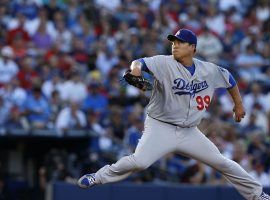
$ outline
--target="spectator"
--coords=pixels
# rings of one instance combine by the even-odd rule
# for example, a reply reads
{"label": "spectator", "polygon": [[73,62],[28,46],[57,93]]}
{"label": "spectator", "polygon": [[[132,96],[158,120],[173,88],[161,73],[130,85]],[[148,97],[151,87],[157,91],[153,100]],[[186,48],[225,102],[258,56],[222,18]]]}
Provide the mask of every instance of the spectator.
{"label": "spectator", "polygon": [[254,171],[253,169],[250,173],[250,175],[253,177],[265,187],[269,187],[270,185],[270,179],[269,175],[265,172],[264,162],[263,164],[261,161],[256,160],[253,165],[254,165]]}
{"label": "spectator", "polygon": [[248,116],[249,119],[247,124],[244,126],[242,131],[244,135],[253,134],[251,133],[257,132],[261,132],[263,131],[262,127],[258,126],[257,123],[257,115],[255,113],[251,113],[250,116]]}
{"label": "spectator", "polygon": [[74,37],[73,42],[73,50],[72,48],[71,54],[75,60],[76,61],[79,63],[80,63],[84,64],[88,62],[88,56],[87,52],[88,50],[88,46],[86,46],[86,44],[84,40],[78,37]]}
{"label": "spectator", "polygon": [[54,74],[52,78],[46,81],[42,84],[42,90],[43,94],[47,97],[46,98],[50,99],[53,91],[58,91],[58,93],[61,89],[62,82],[61,78],[58,74]]}
{"label": "spectator", "polygon": [[192,163],[191,161],[190,167],[189,165],[184,173],[183,173],[182,177],[182,181],[183,183],[196,184],[200,184],[205,183],[206,179],[205,169],[204,171],[205,166],[201,163],[194,162]]}
{"label": "spectator", "polygon": [[184,160],[186,159],[179,155],[170,154],[165,157],[166,161],[165,166],[162,166],[162,169],[166,170],[169,174],[171,176],[171,180],[175,180],[177,182],[182,179],[181,178],[182,174],[185,172],[188,166],[186,166],[188,161],[186,161]]}
{"label": "spectator", "polygon": [[20,13],[21,13],[27,17],[29,19],[33,19],[37,16],[38,10],[37,4],[33,1],[32,1],[26,0],[28,1],[16,1],[14,2],[12,7],[13,11],[15,14]]}
{"label": "spectator", "polygon": [[198,54],[202,56],[207,60],[213,62],[217,62],[218,60],[218,58],[222,51],[222,45],[218,37],[217,37],[212,33],[211,32],[208,27],[205,26],[202,31],[202,32],[198,37],[197,52]]}
{"label": "spectator", "polygon": [[63,104],[60,98],[59,92],[56,90],[54,90],[54,92],[53,90],[49,99],[49,103],[51,108],[50,121],[50,128],[55,128],[55,124],[58,114],[62,109],[64,105]]}
{"label": "spectator", "polygon": [[17,75],[19,69],[18,68],[17,64],[12,60],[14,55],[12,48],[8,46],[3,46],[1,50],[1,55],[2,57],[0,59],[0,86],[2,86],[7,83],[11,81],[11,79]]}
{"label": "spectator", "polygon": [[100,114],[96,112],[92,111],[88,111],[87,118],[87,124],[86,129],[90,131],[92,135],[96,136],[92,138],[91,143],[91,150],[95,152],[112,152],[113,148],[113,140],[112,136],[108,130],[105,127],[101,126],[101,124],[99,120],[100,118]]}
{"label": "spectator", "polygon": [[12,17],[11,16],[8,12],[8,10],[7,6],[6,6],[3,4],[1,4],[0,7],[0,23],[2,27],[6,29],[6,28],[10,22]]}
{"label": "spectator", "polygon": [[69,13],[67,17],[68,19],[67,18],[68,27],[73,27],[71,26],[77,23],[77,18],[82,12],[83,11],[82,6],[78,1],[74,0],[69,0],[71,1],[67,2],[66,9],[68,10],[67,13]]}
{"label": "spectator", "polygon": [[20,86],[26,90],[31,90],[35,82],[36,84],[39,80],[39,78],[38,74],[34,68],[33,62],[34,62],[33,58],[32,58],[28,56],[23,58],[22,58],[19,63],[20,63],[20,69],[17,75],[17,77],[20,83]]}
{"label": "spectator", "polygon": [[124,124],[122,120],[122,111],[116,108],[118,107],[116,106],[112,108],[110,115],[110,123],[109,125],[112,131],[113,137],[120,142],[122,142],[125,134],[124,135],[125,131]]}
{"label": "spectator", "polygon": [[22,88],[20,87],[19,82],[16,78],[13,78],[11,81],[2,88],[0,90],[0,96],[1,96],[11,103],[11,104],[20,108],[23,106],[27,97],[27,95],[26,91]]}
{"label": "spectator", "polygon": [[107,9],[111,11],[116,11],[116,9],[120,6],[121,2],[120,0],[114,0],[110,1],[109,5],[106,0],[96,0],[95,2],[97,6],[98,6],[102,9],[103,8]]}
{"label": "spectator", "polygon": [[[114,54],[113,52],[109,52],[107,49],[103,49],[99,51],[98,54],[97,58],[96,63],[97,68],[101,71],[102,75],[102,76],[107,78],[108,76],[109,71],[118,63],[118,58]],[[104,44],[100,44],[102,45],[102,48],[106,48],[105,46],[103,47]]]}
{"label": "spectator", "polygon": [[86,85],[82,80],[80,76],[77,72],[74,72],[71,76],[70,80],[66,80],[59,88],[59,90],[60,96],[63,101],[72,101],[81,102],[86,98],[87,94],[87,89]]}
{"label": "spectator", "polygon": [[[8,120],[9,116],[9,115],[11,108],[12,105],[6,100],[1,97],[0,98],[0,128],[3,129],[7,120]],[[1,132],[0,134],[2,134]]]}
{"label": "spectator", "polygon": [[218,12],[218,8],[217,10],[214,5],[209,5],[207,9],[206,18],[206,26],[212,31],[220,36],[223,36],[225,32],[225,18],[222,12]]}
{"label": "spectator", "polygon": [[261,56],[255,52],[253,45],[248,45],[246,51],[246,52],[239,54],[236,59],[236,63],[239,67],[239,72],[241,77],[249,82],[253,81],[260,80],[263,78],[261,69],[263,65],[263,60]]}
{"label": "spectator", "polygon": [[60,1],[56,0],[51,0],[47,2],[44,7],[46,10],[48,14],[48,20],[52,21],[55,14],[56,13],[60,11],[61,9]]}
{"label": "spectator", "polygon": [[247,153],[253,160],[256,159],[261,159],[263,154],[264,154],[265,148],[265,146],[263,142],[263,135],[262,135],[259,133],[253,133],[253,134],[249,136],[249,143],[247,149]]}
{"label": "spectator", "polygon": [[82,27],[82,31],[81,33],[76,35],[76,36],[81,39],[84,44],[84,47],[87,49],[93,45],[96,39],[96,36],[93,29],[93,25],[88,23],[83,23],[81,29]]}
{"label": "spectator", "polygon": [[59,134],[64,134],[65,131],[69,130],[80,129],[84,129],[82,128],[86,127],[86,116],[79,108],[79,107],[78,103],[74,102],[70,102],[68,106],[63,108],[59,113],[56,120],[56,128]]}
{"label": "spectator", "polygon": [[143,131],[143,124],[141,120],[139,119],[134,119],[134,120],[130,126],[129,130],[128,128],[127,130],[124,137],[123,144],[131,151],[129,152],[134,152],[135,149],[137,145]]}
{"label": "spectator", "polygon": [[26,119],[23,115],[23,114],[18,107],[14,106],[15,107],[12,107],[10,111],[10,115],[8,117],[7,121],[5,122],[5,126],[7,130],[7,131],[11,131],[15,129],[24,130],[28,131],[30,129],[29,124]]}
{"label": "spectator", "polygon": [[48,14],[45,8],[40,7],[38,11],[38,16],[33,19],[26,22],[25,27],[25,28],[30,36],[33,36],[37,31],[40,26],[41,22],[42,23],[44,24],[41,26],[45,26],[45,31],[42,32],[48,33],[51,37],[52,36],[55,34],[55,29],[53,23],[54,22],[48,21]]}
{"label": "spectator", "polygon": [[261,0],[257,2],[255,3],[257,3],[256,8],[256,16],[259,21],[266,21],[268,18],[269,20],[270,14],[269,2],[268,2],[265,0]]}
{"label": "spectator", "polygon": [[48,102],[42,95],[41,88],[39,87],[35,87],[34,89],[33,87],[33,92],[29,94],[25,102],[24,108],[25,113],[30,124],[31,128],[36,129],[43,129],[47,128],[47,124],[49,120],[49,117],[51,112],[50,107]]}
{"label": "spectator", "polygon": [[261,85],[260,84],[255,82],[251,84],[251,91],[245,95],[244,95],[243,99],[243,103],[247,112],[249,113],[255,108],[260,109],[258,110],[266,111],[266,112],[270,110],[269,105],[269,104],[267,101],[266,95],[264,94],[263,94]]}
{"label": "spectator", "polygon": [[107,111],[108,101],[105,95],[102,94],[101,88],[99,84],[97,83],[91,83],[89,87],[89,91],[87,96],[83,102],[82,105],[82,109],[85,111],[94,110],[92,111],[100,113],[104,113]]}
{"label": "spectator", "polygon": [[243,167],[245,170],[250,171],[252,167],[250,158],[246,154],[246,145],[243,143],[246,141],[242,140],[239,140],[234,142],[234,146],[232,159]]}
{"label": "spectator", "polygon": [[241,2],[238,0],[220,0],[219,3],[219,7],[221,11],[226,11],[232,8],[235,8],[239,10],[241,5]]}
{"label": "spectator", "polygon": [[26,17],[21,13],[17,13],[16,21],[18,22],[18,26],[17,24],[15,27],[8,31],[7,35],[7,39],[6,39],[8,44],[11,45],[12,45],[13,41],[13,39],[19,37],[23,42],[25,44],[30,41],[30,37],[28,33],[25,29],[24,24],[25,26]]}
{"label": "spectator", "polygon": [[46,27],[46,23],[45,21],[41,21],[38,28],[36,32],[33,36],[33,42],[35,46],[37,49],[41,50],[41,53],[45,53],[46,50],[50,49],[53,43],[53,39],[49,33],[47,31]]}
{"label": "spectator", "polygon": [[52,176],[52,181],[64,181],[68,182],[72,183],[71,182],[75,183],[75,179],[73,178],[72,177],[65,164],[61,162],[57,162],[59,163],[56,163],[56,169],[53,171]]}
{"label": "spectator", "polygon": [[66,25],[64,21],[58,21],[56,25],[56,33],[53,39],[56,42],[60,44],[60,50],[63,52],[71,52],[71,47],[72,39],[73,35],[72,34],[66,27]]}

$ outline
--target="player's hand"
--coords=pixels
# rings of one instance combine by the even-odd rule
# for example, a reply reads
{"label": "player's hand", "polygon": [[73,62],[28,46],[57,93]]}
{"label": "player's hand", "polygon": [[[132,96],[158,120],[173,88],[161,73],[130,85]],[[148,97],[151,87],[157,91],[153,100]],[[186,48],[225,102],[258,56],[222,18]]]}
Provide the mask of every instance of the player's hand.
{"label": "player's hand", "polygon": [[235,105],[233,109],[234,114],[234,118],[236,122],[241,122],[242,118],[244,118],[246,113],[245,112],[244,108],[242,104],[238,105]]}

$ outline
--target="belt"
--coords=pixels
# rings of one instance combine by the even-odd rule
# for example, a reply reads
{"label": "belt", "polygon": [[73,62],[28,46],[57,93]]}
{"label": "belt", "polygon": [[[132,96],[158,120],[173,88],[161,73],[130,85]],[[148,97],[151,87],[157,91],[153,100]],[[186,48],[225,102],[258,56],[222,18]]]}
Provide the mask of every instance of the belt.
{"label": "belt", "polygon": [[158,121],[164,123],[178,127],[183,128],[190,128],[193,126],[183,126],[175,124],[168,122],[167,122],[160,120],[148,115],[149,117]]}

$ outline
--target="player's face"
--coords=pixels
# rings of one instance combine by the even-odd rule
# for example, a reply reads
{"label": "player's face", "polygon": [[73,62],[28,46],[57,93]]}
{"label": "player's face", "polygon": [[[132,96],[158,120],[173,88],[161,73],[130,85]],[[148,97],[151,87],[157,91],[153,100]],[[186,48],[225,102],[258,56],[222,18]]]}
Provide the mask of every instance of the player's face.
{"label": "player's face", "polygon": [[181,59],[185,57],[192,57],[194,53],[194,50],[195,46],[183,41],[178,40],[174,40],[172,43],[172,54],[176,60]]}

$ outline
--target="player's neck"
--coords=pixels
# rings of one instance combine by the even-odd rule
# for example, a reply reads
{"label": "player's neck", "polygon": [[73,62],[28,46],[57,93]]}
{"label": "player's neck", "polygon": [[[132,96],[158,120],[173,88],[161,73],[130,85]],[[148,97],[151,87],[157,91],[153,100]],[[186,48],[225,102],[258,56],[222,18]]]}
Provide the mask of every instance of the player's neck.
{"label": "player's neck", "polygon": [[190,59],[190,57],[186,57],[184,58],[178,59],[176,60],[182,64],[182,65],[187,67],[192,66],[193,62],[192,56]]}

